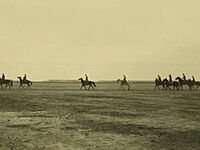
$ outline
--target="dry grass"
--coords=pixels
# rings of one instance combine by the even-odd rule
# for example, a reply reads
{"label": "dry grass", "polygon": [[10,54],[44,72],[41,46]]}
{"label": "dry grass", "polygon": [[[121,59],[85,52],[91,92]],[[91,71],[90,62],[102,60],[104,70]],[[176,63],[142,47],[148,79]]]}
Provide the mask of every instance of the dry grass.
{"label": "dry grass", "polygon": [[98,83],[96,91],[83,91],[79,90],[79,84],[61,83],[35,83],[31,89],[17,89],[17,87],[11,90],[4,90],[0,91],[0,149],[35,150],[45,149],[52,150],[77,149],[122,149],[126,150],[129,149],[154,150],[159,149],[168,150],[187,150],[198,149],[200,146],[200,91],[191,91],[186,90],[182,91],[157,91],[153,90],[154,86],[150,84],[138,84],[130,91],[118,91],[118,84],[108,84]]}

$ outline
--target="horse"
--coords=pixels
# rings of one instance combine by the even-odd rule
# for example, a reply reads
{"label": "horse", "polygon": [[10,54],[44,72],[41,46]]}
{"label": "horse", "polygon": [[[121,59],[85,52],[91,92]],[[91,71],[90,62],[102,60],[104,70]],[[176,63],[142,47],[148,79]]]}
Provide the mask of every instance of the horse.
{"label": "horse", "polygon": [[[81,85],[80,89],[82,89],[84,86],[85,90],[89,90],[92,86],[93,91],[95,86],[96,88],[96,85],[94,81],[86,81],[82,78],[77,79],[80,80],[82,85]],[[90,87],[86,88],[87,84],[89,86]]]}
{"label": "horse", "polygon": [[6,85],[4,88],[6,88],[8,85],[10,90],[12,86],[13,88],[13,81],[11,80],[7,80],[9,79],[4,80],[0,78],[0,82],[1,88],[2,90],[3,88],[3,84],[7,84]]}
{"label": "horse", "polygon": [[122,87],[127,86],[128,88],[128,90],[130,90],[131,84],[134,84],[132,83],[129,83],[125,80],[117,79],[117,82],[120,82],[120,88],[118,89],[125,89]]}
{"label": "horse", "polygon": [[179,84],[179,86],[183,91],[183,85],[185,85],[189,86],[189,90],[191,91],[193,87],[194,90],[194,86],[195,84],[191,79],[185,80],[184,80],[180,77],[176,77],[175,81],[176,80],[178,80]]}
{"label": "horse", "polygon": [[173,90],[177,89],[178,91],[179,87],[179,83],[176,81],[169,82],[169,81],[166,77],[163,81],[163,85],[167,91],[167,89],[170,89],[171,90],[170,86],[173,86]]}
{"label": "horse", "polygon": [[20,77],[16,77],[20,80],[20,84],[19,88],[23,87],[24,84],[26,84],[29,88],[32,84],[32,82],[28,80],[22,80],[22,78]]}
{"label": "horse", "polygon": [[193,81],[194,85],[196,85],[196,89],[198,89],[200,86],[200,81]]}
{"label": "horse", "polygon": [[153,89],[157,90],[155,89],[160,89],[159,85],[160,86],[163,86],[164,89],[164,86],[165,88],[164,83],[163,81],[156,78],[155,81],[155,88]]}

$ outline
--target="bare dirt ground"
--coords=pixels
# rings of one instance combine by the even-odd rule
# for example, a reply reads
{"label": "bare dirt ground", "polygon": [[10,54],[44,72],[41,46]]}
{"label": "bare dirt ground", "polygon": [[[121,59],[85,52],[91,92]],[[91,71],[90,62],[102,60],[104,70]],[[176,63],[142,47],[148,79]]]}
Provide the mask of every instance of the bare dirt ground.
{"label": "bare dirt ground", "polygon": [[130,91],[118,91],[119,84],[97,84],[96,91],[89,91],[79,90],[79,84],[61,83],[34,83],[33,87],[29,89],[18,89],[17,85],[11,90],[0,90],[0,150],[54,150],[82,149],[123,150],[182,150],[196,150],[200,148],[200,91],[171,91],[153,90],[154,85],[150,84],[136,84],[134,88]]}

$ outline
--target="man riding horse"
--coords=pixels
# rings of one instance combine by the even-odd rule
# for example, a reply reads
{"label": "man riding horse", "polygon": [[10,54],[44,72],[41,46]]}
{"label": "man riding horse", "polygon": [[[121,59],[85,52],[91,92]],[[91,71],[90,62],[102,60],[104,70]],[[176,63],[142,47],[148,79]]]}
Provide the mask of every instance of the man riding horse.
{"label": "man riding horse", "polygon": [[172,84],[172,80],[173,82],[172,78],[171,73],[169,76],[169,84]]}
{"label": "man riding horse", "polygon": [[24,74],[23,81],[26,81],[26,74]]}
{"label": "man riding horse", "polygon": [[184,73],[183,74],[183,80],[186,81],[186,77]]}
{"label": "man riding horse", "polygon": [[120,82],[120,88],[118,89],[124,89],[124,86],[127,86],[129,91],[130,87],[130,84],[134,84],[132,83],[128,83],[125,75],[123,75],[123,80],[119,79],[118,78],[117,82]]}
{"label": "man riding horse", "polygon": [[[85,80],[82,78],[77,79],[80,80],[82,85],[81,86],[80,90],[81,89],[82,89],[84,86],[85,90],[89,90],[91,87],[94,91],[94,87],[96,87],[96,86],[95,82],[91,81],[88,80],[88,77],[86,73],[85,75],[86,79]],[[87,85],[88,87],[89,88],[86,87]]]}
{"label": "man riding horse", "polygon": [[158,75],[158,81],[162,81],[161,77]]}
{"label": "man riding horse", "polygon": [[124,75],[122,76],[124,77],[123,80],[124,82],[128,82],[126,80],[126,76]]}
{"label": "man riding horse", "polygon": [[4,83],[5,79],[5,76],[3,72],[2,76],[2,80]]}
{"label": "man riding horse", "polygon": [[192,80],[195,84],[196,81],[194,76],[192,76]]}
{"label": "man riding horse", "polygon": [[89,81],[88,78],[87,74],[85,74],[85,82],[88,82]]}
{"label": "man riding horse", "polygon": [[13,81],[11,80],[6,79],[4,72],[2,75],[2,79],[1,77],[0,80],[1,89],[3,89],[3,85],[3,84],[7,85],[4,87],[5,88],[8,86],[10,90],[13,85]]}

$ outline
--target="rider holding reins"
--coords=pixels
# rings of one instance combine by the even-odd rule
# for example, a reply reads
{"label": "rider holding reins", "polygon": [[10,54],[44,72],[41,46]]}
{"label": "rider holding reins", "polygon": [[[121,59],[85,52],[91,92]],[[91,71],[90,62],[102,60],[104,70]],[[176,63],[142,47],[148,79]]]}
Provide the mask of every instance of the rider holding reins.
{"label": "rider holding reins", "polygon": [[126,76],[124,75],[122,76],[124,77],[123,80],[124,82],[128,82],[126,80]]}
{"label": "rider holding reins", "polygon": [[26,74],[24,74],[23,81],[26,81]]}
{"label": "rider holding reins", "polygon": [[85,81],[88,82],[89,81],[88,78],[87,74],[85,74]]}
{"label": "rider holding reins", "polygon": [[3,72],[2,76],[2,80],[5,81],[5,76]]}

